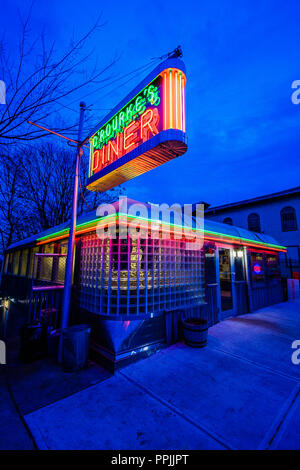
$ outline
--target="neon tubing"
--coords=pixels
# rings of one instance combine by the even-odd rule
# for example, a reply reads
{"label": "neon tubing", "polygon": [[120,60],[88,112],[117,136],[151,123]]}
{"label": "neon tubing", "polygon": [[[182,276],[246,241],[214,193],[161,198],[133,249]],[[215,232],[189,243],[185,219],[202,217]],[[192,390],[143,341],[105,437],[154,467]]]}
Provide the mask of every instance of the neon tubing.
{"label": "neon tubing", "polygon": [[172,94],[172,69],[170,69],[169,74],[169,99],[170,99],[169,103],[170,109],[169,108],[170,116],[170,120],[169,127],[172,128],[173,128],[173,114],[172,116],[173,111]]}
{"label": "neon tubing", "polygon": [[[161,225],[166,225],[174,230],[177,226],[181,230],[185,230],[184,236],[188,235],[186,234],[187,228],[193,232],[203,232],[201,229],[194,229],[176,224],[168,224],[158,220],[151,221],[153,220],[137,216],[133,216],[120,213],[115,213],[107,216],[103,218],[95,219],[89,222],[77,225],[77,234],[85,233],[96,227],[100,221],[103,222],[103,226],[108,225],[109,219],[113,217],[115,219],[111,223],[120,222],[119,218],[120,216],[149,222],[155,222]],[[286,251],[286,248],[282,246],[248,239],[241,237],[234,236],[206,230],[204,230],[204,238],[227,243],[231,241],[238,244],[242,244],[253,247],[261,246],[267,248],[273,249],[277,251]],[[47,235],[38,239],[39,244],[44,243],[68,237],[69,228],[50,235]],[[161,226],[158,230],[163,230]],[[149,226],[148,229],[152,230]]]}

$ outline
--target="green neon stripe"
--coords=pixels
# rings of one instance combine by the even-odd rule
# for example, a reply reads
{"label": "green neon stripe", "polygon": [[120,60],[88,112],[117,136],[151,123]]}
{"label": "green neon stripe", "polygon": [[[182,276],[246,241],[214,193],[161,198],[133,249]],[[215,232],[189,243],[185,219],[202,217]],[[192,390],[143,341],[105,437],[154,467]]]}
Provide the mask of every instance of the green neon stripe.
{"label": "green neon stripe", "polygon": [[[225,237],[231,239],[235,239],[240,241],[244,241],[248,243],[253,243],[259,245],[267,246],[276,248],[281,249],[287,249],[283,246],[269,243],[245,238],[211,231],[207,230],[197,229],[190,229],[196,232],[204,232],[204,234],[209,234],[221,237]],[[128,218],[136,219],[149,222],[149,221],[153,221],[152,219],[119,213],[108,215],[102,218],[95,219],[89,222],[83,223],[78,225],[76,229],[87,227],[101,221],[105,222],[111,218],[117,217],[124,216]],[[43,237],[37,239],[37,241],[40,241],[57,236],[68,234],[69,229],[64,229],[64,230],[47,235]],[[181,229],[190,228],[188,227],[176,224],[168,224],[159,220],[153,220],[160,224],[169,227],[177,227]]]}
{"label": "green neon stripe", "polygon": [[[211,231],[199,229],[191,229],[191,230],[215,235],[229,238],[234,239],[246,241],[250,243],[252,242],[254,243],[266,245],[285,249],[285,247],[279,245],[271,244],[266,242],[253,240],[240,237],[232,235],[229,235]],[[161,221],[156,221],[169,226],[183,228],[190,228],[188,227],[176,224],[168,224]],[[148,221],[152,219],[141,218],[143,217],[127,215],[127,217],[131,217],[135,219],[139,219]]]}
{"label": "green neon stripe", "polygon": [[[53,237],[62,235],[66,234],[66,235],[68,234],[70,229],[68,228],[69,229],[64,229],[60,231],[38,238],[37,241],[40,241],[49,238],[53,238]],[[88,226],[95,223],[96,222],[100,222],[98,221],[102,219],[95,219],[95,220],[77,225],[76,230],[76,232],[79,227],[83,227]]]}

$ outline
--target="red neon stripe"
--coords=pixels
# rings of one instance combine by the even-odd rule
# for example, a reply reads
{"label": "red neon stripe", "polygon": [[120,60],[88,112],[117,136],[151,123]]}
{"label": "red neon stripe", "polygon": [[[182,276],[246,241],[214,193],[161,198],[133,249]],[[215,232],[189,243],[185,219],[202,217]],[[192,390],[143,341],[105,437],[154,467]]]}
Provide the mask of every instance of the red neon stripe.
{"label": "red neon stripe", "polygon": [[[70,141],[79,145],[80,143],[80,142],[67,137],[61,134],[49,129],[37,124],[30,121],[26,121],[30,124],[40,128],[60,137],[69,141]],[[83,146],[87,148],[89,147],[86,145],[80,144]]]}
{"label": "red neon stripe", "polygon": [[[233,239],[233,240],[224,239],[219,237],[204,234],[204,240],[210,240],[219,242],[231,245],[238,245],[245,246],[265,251],[286,252],[286,250],[278,248],[273,247],[269,247],[262,245]],[[63,239],[69,237],[69,232],[60,236],[47,239],[37,243],[37,245],[48,243],[52,241]],[[76,235],[78,235],[96,230],[99,222],[95,225],[78,231],[77,230]],[[134,226],[138,225],[138,226],[147,230],[151,230],[151,227],[147,226],[141,226],[142,222],[134,223],[130,224],[130,221],[127,226],[133,225]],[[167,232],[172,234],[176,233],[176,230],[159,227],[158,230],[162,232]],[[116,220],[109,223],[104,223],[102,227],[107,227],[113,225],[118,222],[121,226],[120,220],[116,218]],[[189,238],[189,234],[185,233],[184,227],[181,232],[185,238]],[[196,234],[191,233],[192,238],[195,238]]]}

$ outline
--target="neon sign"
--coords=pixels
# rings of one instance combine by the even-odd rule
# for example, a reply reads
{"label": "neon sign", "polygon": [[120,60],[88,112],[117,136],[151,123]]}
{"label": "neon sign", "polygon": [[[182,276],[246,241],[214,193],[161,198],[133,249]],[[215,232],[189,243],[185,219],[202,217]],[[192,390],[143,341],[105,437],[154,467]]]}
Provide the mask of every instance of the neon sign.
{"label": "neon sign", "polygon": [[257,275],[262,273],[262,268],[260,264],[259,263],[255,263],[253,266],[253,270],[256,275],[257,273]]}
{"label": "neon sign", "polygon": [[158,106],[160,102],[159,90],[158,90],[157,86],[151,85],[143,90],[132,102],[120,111],[92,137],[92,147],[101,149],[103,145],[108,143],[109,140],[113,139],[126,128],[126,126],[136,119],[139,115],[143,114],[147,107],[147,105]]}
{"label": "neon sign", "polygon": [[106,145],[99,139],[99,144],[95,146],[95,150],[93,151],[92,162],[92,170],[93,174],[100,170],[138,146],[139,143],[147,141],[152,136],[158,134],[159,115],[157,109],[148,108],[137,121],[133,120],[128,126],[124,128],[123,133],[116,133],[114,140],[106,139],[107,143]]}
{"label": "neon sign", "polygon": [[90,167],[87,188],[96,191],[104,191],[144,173],[186,152],[187,148],[185,129],[185,70],[183,62],[178,59],[168,59],[162,63],[111,112],[97,127],[90,137]]}

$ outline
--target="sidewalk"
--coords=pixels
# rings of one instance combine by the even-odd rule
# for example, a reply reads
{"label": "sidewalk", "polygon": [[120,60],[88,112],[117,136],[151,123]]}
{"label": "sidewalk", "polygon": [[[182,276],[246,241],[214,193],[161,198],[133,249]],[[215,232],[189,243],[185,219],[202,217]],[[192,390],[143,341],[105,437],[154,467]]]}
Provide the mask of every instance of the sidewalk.
{"label": "sidewalk", "polygon": [[[25,415],[80,391],[111,376],[111,374],[97,364],[90,362],[88,368],[76,373],[64,372],[60,366],[47,359],[36,361],[31,364],[24,364],[19,361],[19,346],[17,337],[7,341],[7,369],[0,365],[0,450],[29,450],[35,448],[35,443],[27,429],[26,421],[22,419]],[[7,379],[13,397],[9,394]]]}
{"label": "sidewalk", "polygon": [[33,442],[28,433],[24,424],[18,414],[9,394],[3,371],[0,376],[0,450],[32,450],[35,448]]}
{"label": "sidewalk", "polygon": [[[14,378],[12,388],[39,449],[165,449],[271,449],[275,448],[300,449],[300,365],[291,364],[292,341],[300,338],[300,301],[283,303],[263,309],[255,313],[229,319],[212,327],[209,331],[208,347],[201,349],[192,349],[180,343],[165,349],[149,358],[128,366],[112,377],[99,370],[95,371],[79,383],[67,389],[59,396],[58,370],[54,375],[58,380],[48,396],[49,382],[40,379],[33,383],[26,377]],[[40,398],[31,400],[30,392],[39,387]],[[41,382],[46,388],[41,394]]]}

